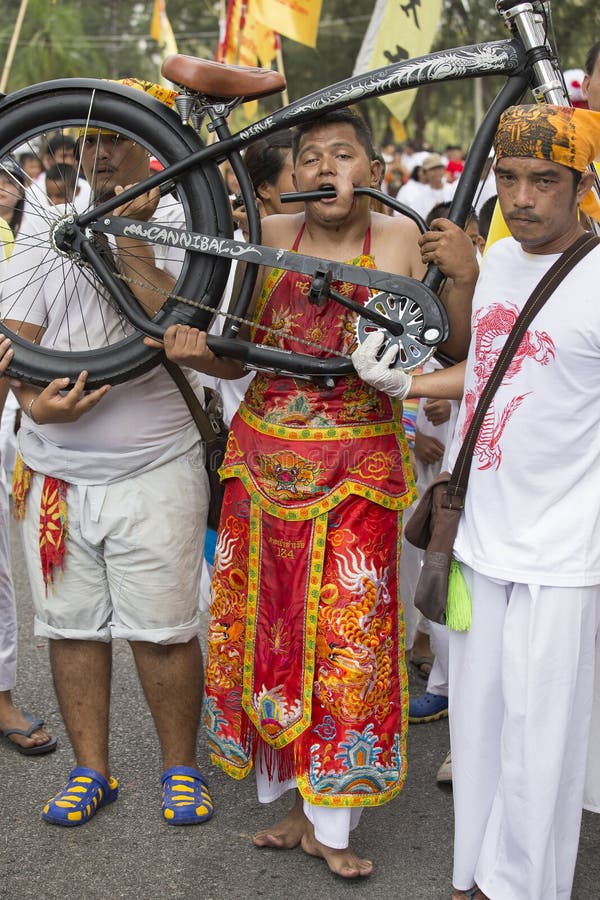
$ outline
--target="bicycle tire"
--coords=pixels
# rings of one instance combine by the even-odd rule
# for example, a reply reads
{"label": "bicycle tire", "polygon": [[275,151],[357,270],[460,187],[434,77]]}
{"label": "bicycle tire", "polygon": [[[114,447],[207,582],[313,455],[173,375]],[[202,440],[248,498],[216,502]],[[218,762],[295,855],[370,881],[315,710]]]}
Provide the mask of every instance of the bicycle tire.
{"label": "bicycle tire", "polygon": [[[177,114],[159,101],[135,88],[93,79],[68,79],[38,84],[5,98],[0,105],[0,170],[10,167],[19,175],[19,153],[35,149],[37,153],[48,136],[57,133],[76,135],[83,131],[88,135],[109,131],[143,146],[163,167],[181,161],[203,146],[201,140],[191,128],[182,126]],[[8,371],[9,376],[44,386],[57,377],[68,377],[73,381],[82,369],[88,370],[88,385],[90,388],[106,383],[120,383],[145,372],[160,361],[161,352],[143,345],[143,336],[123,316],[115,340],[107,332],[104,346],[101,338],[94,345],[78,346],[63,339],[60,346],[39,345],[8,328],[4,321],[14,321],[14,311],[39,292],[40,282],[51,266],[69,266],[80,291],[85,281],[95,278],[93,270],[79,259],[66,259],[52,245],[50,219],[56,212],[43,209],[36,193],[22,227],[26,230],[18,235],[2,285],[2,316],[0,330],[11,338],[15,354]],[[231,238],[233,227],[227,194],[216,164],[208,160],[200,170],[185,172],[176,179],[177,210],[186,229]],[[215,310],[225,289],[231,261],[185,251],[177,262],[176,283],[169,293],[178,297],[189,297]],[[212,313],[171,297],[151,320],[163,330],[170,325],[181,322],[207,328],[212,318]],[[107,296],[99,297],[102,315],[114,319],[114,300]],[[66,287],[63,288],[64,321],[76,314],[76,301],[66,297]],[[32,267],[25,286],[24,259]],[[176,208],[170,194],[160,202]],[[52,269],[53,283],[58,280],[58,269]],[[17,290],[21,291],[17,308]],[[80,327],[87,330],[83,318]]]}

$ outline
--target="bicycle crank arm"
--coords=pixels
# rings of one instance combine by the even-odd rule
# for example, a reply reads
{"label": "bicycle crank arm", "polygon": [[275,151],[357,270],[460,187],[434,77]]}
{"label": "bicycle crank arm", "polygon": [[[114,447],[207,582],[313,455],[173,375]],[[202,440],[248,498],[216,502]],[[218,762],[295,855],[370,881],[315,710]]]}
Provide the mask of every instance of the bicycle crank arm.
{"label": "bicycle crank arm", "polygon": [[330,288],[329,291],[329,296],[341,305],[354,312],[359,316],[374,324],[379,326],[395,336],[403,335],[404,329],[402,325],[395,322],[374,310],[369,308],[364,307],[347,297]]}
{"label": "bicycle crank arm", "polygon": [[331,274],[331,280],[345,282],[366,287],[373,291],[390,293],[399,297],[407,297],[419,306],[423,315],[422,342],[429,346],[434,346],[445,341],[449,334],[448,322],[445,310],[437,295],[422,283],[411,278],[311,256],[306,256],[292,251],[267,247],[215,236],[198,233],[159,224],[142,222],[121,217],[106,217],[100,222],[91,224],[92,231],[130,237],[172,247],[274,268],[280,268],[313,277],[317,269]]}

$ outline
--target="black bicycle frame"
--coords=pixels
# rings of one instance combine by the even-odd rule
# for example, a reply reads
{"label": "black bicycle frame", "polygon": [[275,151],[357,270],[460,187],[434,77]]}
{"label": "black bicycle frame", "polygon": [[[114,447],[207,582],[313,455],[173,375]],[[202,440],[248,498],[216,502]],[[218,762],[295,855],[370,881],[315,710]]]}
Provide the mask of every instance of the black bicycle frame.
{"label": "black bicycle frame", "polygon": [[[293,102],[232,135],[227,124],[227,114],[243,97],[225,102],[193,95],[210,118],[208,126],[218,139],[177,162],[83,214],[75,216],[67,230],[72,230],[67,245],[79,251],[92,265],[126,315],[139,331],[160,338],[163,331],[145,316],[134,297],[111,272],[86,235],[86,230],[123,234],[135,223],[110,215],[114,209],[153,188],[170,189],[178,177],[210,161],[218,163],[228,159],[238,180],[248,216],[248,240],[244,245],[243,256],[247,264],[240,292],[220,338],[209,337],[209,344],[216,351],[259,364],[267,351],[263,347],[255,354],[250,344],[233,349],[236,337],[249,305],[260,264],[271,265],[275,253],[280,267],[322,277],[326,283],[341,266],[345,280],[394,293],[407,292],[411,285],[425,305],[433,304],[444,313],[437,296],[444,277],[438,268],[430,265],[422,283],[380,271],[364,280],[358,268],[262,247],[260,221],[253,188],[241,155],[244,148],[259,138],[313,120],[321,114],[374,98],[427,84],[501,75],[506,80],[476,132],[450,209],[449,218],[462,228],[472,206],[481,171],[488,157],[501,113],[509,106],[520,101],[528,87],[533,87],[537,99],[568,103],[556,61],[540,24],[543,7],[539,2],[516,3],[511,0],[498,0],[497,9],[510,24],[513,38],[442,50],[349,78]],[[177,236],[152,234],[147,240],[183,247],[187,250],[235,259],[243,255],[238,242],[180,230]],[[350,360],[322,360],[323,367],[312,357],[312,365],[340,374],[352,371]],[[422,340],[426,344],[443,343],[448,333],[444,332]],[[385,203],[391,203],[386,194],[370,191]],[[279,351],[273,362],[289,354]],[[135,236],[144,239],[143,227]]]}
{"label": "black bicycle frame", "polygon": [[[474,138],[451,208],[450,219],[462,228],[471,208],[481,170],[489,153],[501,112],[522,97],[531,79],[525,51],[520,41],[512,39],[491,42],[441,51],[381,68],[360,76],[354,76],[294,102],[234,134],[229,133],[223,106],[216,104],[211,109],[213,120],[210,126],[220,140],[190,154],[188,158],[167,167],[113,198],[76,217],[73,225],[82,237],[77,247],[93,266],[132,323],[142,332],[160,339],[162,332],[144,314],[134,298],[113,276],[82,232],[87,227],[99,232],[118,234],[129,224],[116,218],[106,220],[114,208],[155,187],[167,186],[183,174],[209,160],[230,160],[239,182],[248,215],[249,234],[245,259],[250,261],[236,302],[223,332],[223,339],[235,338],[240,327],[236,320],[244,317],[252,294],[257,272],[267,249],[260,246],[261,229],[252,186],[240,152],[253,141],[265,135],[303,123],[326,111],[340,109],[359,101],[438,81],[460,80],[492,75],[505,76],[507,80],[489,109]],[[434,294],[438,292],[444,277],[437,267],[430,267],[422,284]],[[185,247],[191,251],[203,252],[210,236],[188,232]],[[379,290],[398,291],[398,277],[379,272],[377,281]],[[288,254],[283,267],[298,271],[293,255]],[[224,247],[214,255],[238,257]],[[390,202],[386,194],[370,191],[385,203]],[[251,251],[258,251],[259,260],[253,263]],[[158,244],[162,240],[155,235],[152,240]],[[315,258],[315,268],[324,262]]]}

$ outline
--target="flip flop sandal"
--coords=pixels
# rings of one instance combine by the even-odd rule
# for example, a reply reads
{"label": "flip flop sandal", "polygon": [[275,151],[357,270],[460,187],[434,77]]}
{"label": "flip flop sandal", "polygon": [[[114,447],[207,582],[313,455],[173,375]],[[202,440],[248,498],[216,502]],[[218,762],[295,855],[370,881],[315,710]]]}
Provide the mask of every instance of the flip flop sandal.
{"label": "flip flop sandal", "polygon": [[417,675],[425,680],[428,680],[434,660],[433,656],[419,656],[415,657],[411,657],[409,660],[410,665],[416,670]]}
{"label": "flip flop sandal", "polygon": [[27,738],[31,738],[34,732],[41,728],[44,724],[44,720],[40,719],[33,719],[28,713],[23,713],[24,718],[31,723],[28,729],[24,730],[15,728],[3,730],[0,730],[0,736],[7,739],[8,743],[16,750],[23,755],[30,756],[42,755],[53,752],[57,746],[57,737],[52,737],[44,744],[33,745],[29,747],[23,746],[10,739],[10,735],[18,735]]}
{"label": "flip flop sandal", "polygon": [[185,825],[202,823],[211,818],[214,811],[213,805],[205,778],[197,769],[184,766],[172,766],[162,774],[163,795],[162,808],[163,816],[168,824],[177,825]]}
{"label": "flip flop sandal", "polygon": [[49,801],[45,806],[42,812],[42,818],[50,823],[69,827],[83,824],[90,820],[100,808],[115,801],[118,796],[118,781],[112,777],[108,780],[98,772],[92,769],[83,767],[77,767],[71,771],[66,788]]}

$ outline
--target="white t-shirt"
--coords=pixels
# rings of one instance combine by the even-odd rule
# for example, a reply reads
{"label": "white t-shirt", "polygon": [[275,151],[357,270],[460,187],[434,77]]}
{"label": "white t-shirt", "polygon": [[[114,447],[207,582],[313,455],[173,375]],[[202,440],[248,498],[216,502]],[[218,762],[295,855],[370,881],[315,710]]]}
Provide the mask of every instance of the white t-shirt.
{"label": "white t-shirt", "polygon": [[[396,196],[396,200],[413,209],[420,205],[419,198],[424,193],[426,185],[411,178],[401,187]],[[394,212],[394,215],[403,215],[399,212]]]}
{"label": "white t-shirt", "polygon": [[[458,558],[484,575],[514,582],[560,586],[582,586],[600,583],[600,303],[598,297],[600,249],[595,249],[566,277],[535,318],[492,401],[476,445],[463,514],[454,550]],[[465,387],[449,461],[453,466],[483,386],[520,311],[536,284],[558,256],[526,254],[512,237],[494,243],[484,258],[473,302],[471,346],[468,353]]]}
{"label": "white t-shirt", "polygon": [[[427,417],[425,413],[426,399],[422,398],[418,405],[416,420],[416,429],[424,435],[437,438],[445,447],[444,457],[434,464],[428,464],[415,457],[415,473],[419,495],[427,488],[430,483],[445,467],[444,461],[448,455],[456,423],[459,405],[455,400],[450,401],[450,415],[447,421],[438,425],[433,424]],[[442,365],[435,357],[431,357],[423,366],[422,370],[424,374],[442,369]]]}
{"label": "white t-shirt", "polygon": [[420,184],[422,190],[412,193],[409,201],[400,196],[405,187],[404,185],[400,190],[397,199],[409,206],[421,216],[425,221],[432,208],[440,203],[447,202],[451,202],[457,186],[457,182],[451,183],[444,183],[441,188],[435,189],[427,184]]}
{"label": "white t-shirt", "polygon": [[[159,366],[125,384],[114,385],[98,405],[75,423],[37,426],[25,415],[19,433],[19,449],[26,463],[35,470],[78,484],[104,484],[120,480],[170,461],[190,449],[198,440],[198,432],[179,390],[163,366]],[[44,325],[46,330],[41,342],[56,349],[91,349],[112,343],[135,331],[109,303],[103,303],[101,316],[97,292],[81,271],[32,241],[25,253],[19,252],[19,237],[9,264],[11,298],[18,297],[18,301],[6,298],[0,306],[4,317]],[[160,201],[152,221],[167,222],[173,226],[182,226],[181,211],[170,196]],[[156,265],[176,276],[179,270],[182,252],[165,247],[155,247]],[[185,371],[201,401],[203,400],[202,381],[199,372]],[[29,284],[36,255],[40,269],[34,285]],[[66,316],[63,297],[71,298]],[[17,278],[21,283],[22,293],[18,291]]]}
{"label": "white t-shirt", "polygon": [[[44,229],[37,227],[37,222],[43,222],[48,220],[48,214],[54,213],[53,204],[48,200],[46,189],[46,173],[42,172],[26,189],[23,215],[31,219],[36,231]],[[77,192],[68,205],[68,211],[81,213],[89,207],[91,195],[90,187],[87,181],[77,178]]]}

